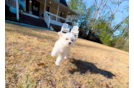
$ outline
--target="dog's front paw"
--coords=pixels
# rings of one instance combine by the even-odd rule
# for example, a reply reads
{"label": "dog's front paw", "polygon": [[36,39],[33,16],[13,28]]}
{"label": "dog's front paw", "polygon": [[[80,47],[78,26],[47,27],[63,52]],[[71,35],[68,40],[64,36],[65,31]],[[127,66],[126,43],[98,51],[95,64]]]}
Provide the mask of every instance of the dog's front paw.
{"label": "dog's front paw", "polygon": [[55,62],[55,63],[58,67],[60,64],[61,63]]}
{"label": "dog's front paw", "polygon": [[67,59],[69,57],[65,56],[64,59]]}

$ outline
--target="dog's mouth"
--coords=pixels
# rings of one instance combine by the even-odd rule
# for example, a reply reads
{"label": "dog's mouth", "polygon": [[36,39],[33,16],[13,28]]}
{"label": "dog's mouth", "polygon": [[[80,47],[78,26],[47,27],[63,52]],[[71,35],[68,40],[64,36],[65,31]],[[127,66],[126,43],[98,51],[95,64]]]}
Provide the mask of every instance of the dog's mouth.
{"label": "dog's mouth", "polygon": [[72,45],[71,41],[70,43],[69,41],[68,45]]}
{"label": "dog's mouth", "polygon": [[72,46],[74,44],[68,44],[68,46]]}

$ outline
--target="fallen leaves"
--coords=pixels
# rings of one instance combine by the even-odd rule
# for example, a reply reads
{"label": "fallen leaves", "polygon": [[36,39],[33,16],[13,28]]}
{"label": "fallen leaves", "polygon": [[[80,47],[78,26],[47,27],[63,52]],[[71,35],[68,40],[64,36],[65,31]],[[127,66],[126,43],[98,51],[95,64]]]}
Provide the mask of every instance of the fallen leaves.
{"label": "fallen leaves", "polygon": [[96,72],[92,71],[91,74],[94,74]]}
{"label": "fallen leaves", "polygon": [[28,49],[30,50],[35,49],[32,47],[30,48]]}
{"label": "fallen leaves", "polygon": [[16,60],[17,59],[20,59],[21,57],[21,55],[15,55]]}
{"label": "fallen leaves", "polygon": [[41,42],[45,42],[45,40],[38,40]]}
{"label": "fallen leaves", "polygon": [[115,78],[115,76],[112,76],[112,78]]}
{"label": "fallen leaves", "polygon": [[118,79],[116,79],[118,82],[122,84]]}
{"label": "fallen leaves", "polygon": [[117,75],[117,73],[115,73],[113,74]]}
{"label": "fallen leaves", "polygon": [[107,67],[106,67],[103,69],[107,69]]}
{"label": "fallen leaves", "polygon": [[114,77],[116,76],[112,76],[112,78],[116,79],[118,82],[122,84],[117,78]]}
{"label": "fallen leaves", "polygon": [[13,55],[9,53],[4,54],[8,57],[11,57]]}
{"label": "fallen leaves", "polygon": [[119,71],[118,74],[121,74]]}
{"label": "fallen leaves", "polygon": [[19,39],[21,39],[20,35],[18,38]]}
{"label": "fallen leaves", "polygon": [[50,46],[54,47],[54,45],[50,44]]}
{"label": "fallen leaves", "polygon": [[112,88],[114,87],[109,87],[109,85],[104,82],[103,81],[103,85],[107,88]]}
{"label": "fallen leaves", "polygon": [[98,63],[94,62],[95,65],[98,65],[96,64]]}
{"label": "fallen leaves", "polygon": [[41,66],[45,64],[43,63],[40,63],[36,65]]}
{"label": "fallen leaves", "polygon": [[44,51],[40,51],[41,55],[42,54],[46,53]]}
{"label": "fallen leaves", "polygon": [[80,54],[82,53],[78,52],[79,55],[82,55]]}
{"label": "fallen leaves", "polygon": [[74,60],[74,57],[70,58],[73,60]]}
{"label": "fallen leaves", "polygon": [[78,83],[78,86],[81,87],[81,85],[82,84]]}
{"label": "fallen leaves", "polygon": [[110,59],[111,62],[113,62],[113,59]]}
{"label": "fallen leaves", "polygon": [[73,68],[72,66],[72,70],[75,70],[74,66]]}
{"label": "fallen leaves", "polygon": [[106,84],[107,83],[103,82],[103,85],[106,86]]}

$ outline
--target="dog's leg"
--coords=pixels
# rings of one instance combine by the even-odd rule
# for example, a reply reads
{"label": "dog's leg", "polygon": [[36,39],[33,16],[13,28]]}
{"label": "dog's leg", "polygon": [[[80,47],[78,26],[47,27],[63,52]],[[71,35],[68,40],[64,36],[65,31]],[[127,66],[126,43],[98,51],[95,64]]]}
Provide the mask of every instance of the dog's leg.
{"label": "dog's leg", "polygon": [[64,59],[67,59],[69,57],[66,55],[65,54]]}
{"label": "dog's leg", "polygon": [[66,53],[64,56],[64,59],[67,59],[69,54],[70,53]]}
{"label": "dog's leg", "polygon": [[57,58],[56,62],[55,63],[56,65],[60,65],[60,63],[63,59],[63,55],[61,53]]}
{"label": "dog's leg", "polygon": [[51,51],[51,56],[57,56],[58,50],[59,49],[53,48],[52,53]]}
{"label": "dog's leg", "polygon": [[70,49],[66,50],[66,51],[64,55],[64,59],[67,59],[69,55]]}

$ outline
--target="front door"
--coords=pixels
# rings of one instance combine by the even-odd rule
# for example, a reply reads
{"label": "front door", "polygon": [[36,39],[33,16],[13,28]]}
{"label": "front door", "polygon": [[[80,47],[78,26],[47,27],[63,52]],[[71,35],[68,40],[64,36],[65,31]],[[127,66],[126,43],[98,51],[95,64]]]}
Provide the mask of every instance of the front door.
{"label": "front door", "polygon": [[39,9],[40,3],[38,1],[34,0],[32,0],[32,11],[33,15],[39,16]]}
{"label": "front door", "polygon": [[26,12],[29,12],[29,0],[26,0]]}

